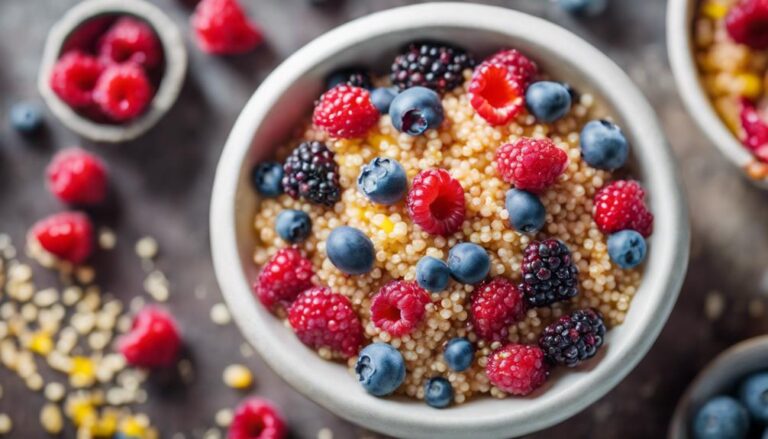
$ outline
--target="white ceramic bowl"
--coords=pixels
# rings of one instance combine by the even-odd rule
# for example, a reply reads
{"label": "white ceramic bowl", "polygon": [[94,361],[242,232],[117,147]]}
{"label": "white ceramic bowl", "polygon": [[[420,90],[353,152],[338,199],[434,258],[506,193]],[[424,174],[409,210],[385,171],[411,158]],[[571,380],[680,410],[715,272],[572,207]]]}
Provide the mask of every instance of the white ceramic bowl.
{"label": "white ceramic bowl", "polygon": [[[608,58],[576,36],[549,22],[507,9],[463,3],[430,3],[385,11],[352,21],[314,40],[280,65],[264,82],[245,107],[230,134],[217,169],[211,208],[211,244],[216,274],[223,294],[244,334],[271,367],[295,389],[340,416],[365,427],[399,437],[506,437],[525,434],[558,423],[585,408],[614,387],[638,362],[654,342],[674,304],[688,264],[689,228],[681,187],[675,172],[675,163],[651,108],[627,76]],[[605,354],[590,370],[572,370],[554,377],[551,387],[537,397],[500,400],[482,398],[443,410],[432,409],[424,403],[396,398],[379,399],[366,394],[344,366],[323,360],[299,342],[292,332],[253,299],[249,285],[259,271],[252,261],[254,246],[253,216],[257,200],[248,180],[252,164],[267,157],[275,146],[288,139],[297,121],[309,113],[313,102],[321,93],[325,76],[333,69],[348,64],[367,64],[386,71],[386,63],[404,43],[417,38],[431,38],[457,43],[482,56],[504,47],[517,47],[540,63],[543,69],[583,90],[589,90],[602,97],[630,139],[638,173],[647,188],[656,221],[644,278],[624,324],[609,332]]]}

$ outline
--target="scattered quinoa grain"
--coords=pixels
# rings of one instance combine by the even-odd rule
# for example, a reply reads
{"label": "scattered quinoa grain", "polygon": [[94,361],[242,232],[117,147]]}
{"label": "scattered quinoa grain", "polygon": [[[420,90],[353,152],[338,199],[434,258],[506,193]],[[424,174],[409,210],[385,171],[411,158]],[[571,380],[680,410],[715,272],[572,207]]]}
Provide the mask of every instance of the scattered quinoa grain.
{"label": "scattered quinoa grain", "polygon": [[226,367],[223,372],[223,382],[229,387],[241,390],[251,387],[253,383],[253,376],[250,370],[245,366],[241,364],[233,364]]}

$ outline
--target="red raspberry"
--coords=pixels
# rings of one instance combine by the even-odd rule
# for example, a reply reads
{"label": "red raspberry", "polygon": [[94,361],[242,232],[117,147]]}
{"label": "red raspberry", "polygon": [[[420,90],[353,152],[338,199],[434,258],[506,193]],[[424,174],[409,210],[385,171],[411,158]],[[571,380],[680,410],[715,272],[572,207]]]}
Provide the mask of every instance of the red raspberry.
{"label": "red raspberry", "polygon": [[519,79],[504,65],[492,63],[484,63],[476,68],[469,85],[468,94],[471,105],[482,118],[492,125],[504,125],[511,121],[524,109],[524,98],[525,90]]}
{"label": "red raspberry", "polygon": [[87,108],[93,104],[93,90],[104,68],[100,61],[93,57],[79,52],[69,52],[60,58],[54,65],[50,80],[50,85],[53,91],[69,106],[76,109]]}
{"label": "red raspberry", "polygon": [[726,27],[730,36],[735,42],[746,45],[753,49],[758,50],[768,49],[768,0],[742,0],[731,8],[726,18]]}
{"label": "red raspberry", "polygon": [[61,151],[56,154],[46,169],[48,186],[52,193],[65,203],[78,204],[99,204],[105,199],[107,192],[107,173],[103,162],[97,157],[79,148],[73,147]]}
{"label": "red raspberry", "polygon": [[94,90],[94,100],[99,106],[103,113],[115,121],[124,122],[135,118],[143,113],[147,108],[152,98],[152,88],[144,71],[137,64],[121,64],[109,66],[98,80]]}
{"label": "red raspberry", "polygon": [[511,395],[524,396],[530,394],[545,382],[549,374],[549,368],[545,361],[544,353],[539,347],[526,345],[509,344],[495,350],[489,357],[486,367],[486,373],[491,383],[501,390]]}
{"label": "red raspberry", "polygon": [[653,215],[648,209],[644,201],[645,191],[638,182],[629,180],[620,180],[609,183],[597,193],[594,200],[594,218],[597,225],[603,233],[608,234],[631,228],[646,237],[651,236],[653,225]]}
{"label": "red raspberry", "polygon": [[423,320],[426,306],[430,301],[429,293],[419,287],[417,283],[413,281],[394,280],[384,285],[372,299],[371,308],[371,318],[375,326],[395,337],[403,336],[411,333]]}
{"label": "red raspberry", "polygon": [[369,91],[363,88],[345,84],[341,84],[329,90],[322,95],[314,110],[313,117],[313,123],[324,130],[331,136],[337,138],[347,138],[360,137],[379,121],[379,113],[371,100]]}
{"label": "red raspberry", "polygon": [[167,311],[155,306],[146,306],[134,318],[131,331],[123,336],[118,341],[118,349],[125,358],[127,363],[135,367],[150,368],[159,368],[172,366],[175,362],[179,353],[181,345],[181,338],[175,320]]}
{"label": "red raspberry", "polygon": [[475,333],[482,339],[489,341],[505,341],[509,334],[509,326],[517,322],[523,317],[524,309],[523,297],[516,285],[506,278],[496,277],[479,285],[472,294],[471,301],[470,319]]}
{"label": "red raspberry", "polygon": [[496,151],[496,167],[503,180],[514,185],[519,189],[535,192],[540,192],[551,186],[566,169],[568,161],[567,154],[561,149],[557,147],[551,139],[547,138],[536,139],[526,137],[522,137],[512,144],[505,144]]}
{"label": "red raspberry", "polygon": [[88,20],[78,25],[67,37],[62,46],[61,53],[67,53],[73,51],[80,51],[84,53],[91,53],[96,52],[97,43],[100,38],[114,22],[114,16],[100,16]]}
{"label": "red raspberry", "polygon": [[241,403],[237,408],[232,419],[226,439],[283,439],[286,435],[286,428],[282,413],[269,401],[258,398],[249,398]]}
{"label": "red raspberry", "polygon": [[298,249],[292,248],[285,248],[278,251],[262,269],[253,287],[254,293],[264,306],[273,311],[278,304],[288,305],[302,292],[312,287],[312,278],[314,274],[311,262],[302,256]]}
{"label": "red raspberry", "polygon": [[363,341],[363,329],[359,319],[351,303],[347,297],[333,292],[328,288],[315,287],[308,290],[298,296],[289,309],[288,321],[300,340],[305,344],[315,349],[326,347],[345,358],[356,356]]}
{"label": "red raspberry", "polygon": [[[742,108],[740,116],[743,132],[742,142],[749,149],[756,153],[764,150],[768,145],[768,123],[761,116],[754,104],[746,99],[742,99]],[[768,157],[762,159],[768,162]]]}
{"label": "red raspberry", "polygon": [[93,249],[93,227],[91,222],[85,214],[77,212],[65,212],[50,216],[35,223],[30,231],[30,238],[36,241],[44,250],[58,258],[68,261],[74,264],[79,264],[86,260],[91,254]]}
{"label": "red raspberry", "polygon": [[414,179],[407,198],[408,213],[413,221],[428,233],[445,236],[454,233],[460,229],[465,217],[465,199],[464,190],[460,183],[456,180],[444,169],[430,169],[420,172]]}
{"label": "red raspberry", "polygon": [[148,24],[134,18],[124,17],[118,20],[103,36],[99,42],[99,54],[101,59],[107,63],[116,63],[133,62],[147,69],[155,68],[161,63],[162,53],[160,44],[154,31]]}
{"label": "red raspberry", "polygon": [[500,64],[504,66],[511,72],[513,76],[519,80],[522,87],[524,88],[535,78],[538,73],[538,68],[535,62],[534,62],[515,49],[509,49],[500,51],[488,58],[485,62],[492,64]]}
{"label": "red raspberry", "polygon": [[192,16],[191,23],[196,35],[196,40],[200,49],[210,54],[227,55],[234,55],[249,52],[259,45],[263,40],[263,36],[259,28],[248,19],[239,3],[235,0],[202,0],[198,4]]}

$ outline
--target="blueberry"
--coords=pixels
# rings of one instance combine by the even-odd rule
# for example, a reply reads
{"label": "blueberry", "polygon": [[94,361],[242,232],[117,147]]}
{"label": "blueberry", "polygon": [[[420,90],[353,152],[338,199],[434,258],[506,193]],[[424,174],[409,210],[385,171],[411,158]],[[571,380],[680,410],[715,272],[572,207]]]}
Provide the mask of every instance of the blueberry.
{"label": "blueberry", "polygon": [[381,114],[388,114],[390,106],[392,102],[398,93],[397,89],[393,87],[381,87],[374,89],[371,93],[371,100],[374,105]]}
{"label": "blueberry", "polygon": [[696,414],[693,421],[693,430],[695,439],[740,439],[746,436],[749,425],[749,417],[747,412],[743,406],[733,398],[726,396],[719,396],[708,401]]}
{"label": "blueberry", "polygon": [[560,119],[570,111],[571,105],[571,95],[568,89],[562,83],[549,81],[541,81],[532,84],[526,89],[525,99],[526,105],[530,113],[534,115],[540,122],[550,123]]}
{"label": "blueberry", "polygon": [[373,267],[375,253],[373,244],[369,238],[361,231],[355,228],[347,226],[341,226],[334,229],[330,234],[326,243],[326,251],[329,258],[334,265],[341,271],[347,274],[354,275],[364,274],[370,272]]}
{"label": "blueberry", "polygon": [[12,128],[23,134],[32,134],[36,132],[41,128],[43,121],[43,116],[39,107],[35,104],[27,102],[20,102],[15,104],[11,107],[9,117]]}
{"label": "blueberry", "polygon": [[475,284],[480,282],[486,278],[490,269],[490,260],[488,255],[484,248],[476,244],[464,242],[456,245],[449,250],[448,266],[454,279],[465,284]]}
{"label": "blueberry", "polygon": [[394,160],[388,158],[378,157],[373,159],[369,164],[363,166],[357,181],[358,189],[372,201],[379,204],[389,205],[397,203],[404,196],[407,191],[408,182],[404,169],[401,164]]}
{"label": "blueberry", "polygon": [[391,103],[389,110],[389,114],[396,129],[413,136],[422,135],[426,130],[437,128],[442,122],[444,118],[444,114],[442,104],[439,95],[434,91],[425,87],[415,86],[407,89],[398,94]]}
{"label": "blueberry", "polygon": [[590,16],[594,16],[603,12],[607,5],[607,0],[558,0],[559,5],[566,11],[577,15]]}
{"label": "blueberry", "polygon": [[629,147],[627,140],[619,127],[615,124],[606,120],[594,120],[586,124],[582,130],[580,136],[580,145],[582,157],[591,166],[600,169],[612,171],[624,165],[628,157]]}
{"label": "blueberry", "polygon": [[647,251],[647,246],[645,240],[641,234],[633,230],[623,230],[610,235],[607,242],[608,252],[611,259],[623,269],[630,269],[636,267],[645,259]]}
{"label": "blueberry", "polygon": [[400,352],[389,344],[378,342],[369,345],[362,349],[358,357],[355,367],[355,372],[358,380],[367,392],[376,396],[385,396],[395,391],[404,381],[406,372],[405,367],[404,360]]}
{"label": "blueberry", "polygon": [[436,258],[429,256],[424,256],[419,261],[416,267],[416,279],[419,285],[426,290],[432,292],[440,292],[446,289],[450,280],[450,271],[446,263]]}
{"label": "blueberry", "polygon": [[768,423],[768,372],[763,372],[754,374],[748,377],[741,386],[740,391],[740,399],[752,417],[763,423]]}
{"label": "blueberry", "polygon": [[506,199],[505,206],[509,214],[509,221],[511,226],[517,230],[524,233],[533,233],[539,231],[543,226],[545,221],[546,213],[545,207],[536,195],[529,192],[517,189],[510,189],[506,194]]}
{"label": "blueberry", "polygon": [[265,162],[257,164],[253,169],[252,174],[252,183],[257,192],[264,197],[276,197],[283,193],[282,181],[284,172],[282,165],[276,162]]}
{"label": "blueberry", "polygon": [[446,345],[444,352],[444,359],[449,368],[458,372],[462,372],[470,367],[474,358],[474,349],[471,343],[468,339],[462,337],[458,337],[450,340]]}
{"label": "blueberry", "polygon": [[435,408],[445,408],[452,402],[454,394],[451,384],[448,380],[442,377],[434,377],[427,380],[424,387],[425,398],[425,402],[429,405]]}
{"label": "blueberry", "polygon": [[312,226],[311,220],[308,214],[302,211],[289,209],[281,211],[276,220],[275,227],[278,234],[284,241],[291,243],[296,243],[304,241],[310,234]]}

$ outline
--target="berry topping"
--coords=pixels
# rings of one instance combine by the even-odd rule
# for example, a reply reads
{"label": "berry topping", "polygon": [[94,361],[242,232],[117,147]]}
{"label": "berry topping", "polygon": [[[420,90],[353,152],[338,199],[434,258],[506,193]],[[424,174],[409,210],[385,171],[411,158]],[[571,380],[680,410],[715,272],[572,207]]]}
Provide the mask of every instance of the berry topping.
{"label": "berry topping", "polygon": [[152,89],[144,71],[137,64],[121,64],[107,67],[96,84],[93,94],[93,98],[103,113],[113,120],[120,122],[131,120],[144,113],[152,99]]}
{"label": "berry topping", "polygon": [[328,149],[326,145],[317,141],[308,141],[300,144],[290,155],[286,160],[283,166],[284,175],[282,181],[283,190],[294,199],[301,197],[317,204],[332,206],[340,199],[341,193],[339,181],[339,172],[334,153]]}
{"label": "berry topping", "polygon": [[764,162],[768,162],[768,121],[765,120],[752,102],[746,99],[742,99],[742,109],[740,115],[741,123],[743,131],[742,142],[745,146],[755,153],[758,158]]}
{"label": "berry topping", "polygon": [[539,231],[544,225],[546,217],[546,210],[543,204],[537,196],[533,193],[513,188],[506,193],[505,202],[505,207],[509,215],[509,224],[516,230],[522,233],[534,233]]}
{"label": "berry topping", "polygon": [[118,63],[131,62],[139,65],[146,69],[156,68],[161,63],[162,51],[154,30],[146,23],[130,17],[122,17],[105,33],[99,43],[99,54],[102,60],[108,63]]}
{"label": "berry topping", "polygon": [[241,54],[252,50],[264,40],[260,29],[248,19],[239,3],[235,0],[202,0],[197,5],[191,19],[191,24],[196,36],[196,41],[200,49],[210,54],[227,55]]}
{"label": "berry topping", "polygon": [[325,92],[320,98],[313,111],[313,123],[327,132],[333,138],[348,138],[361,137],[372,127],[377,124],[380,114],[371,101],[370,92],[363,88],[342,84]]}
{"label": "berry topping", "polygon": [[533,241],[526,247],[521,268],[523,280],[519,287],[521,292],[525,298],[526,303],[531,307],[542,307],[558,302],[570,300],[578,294],[578,270],[572,260],[570,251],[564,243],[554,238],[542,241]]}
{"label": "berry topping", "polygon": [[438,42],[413,42],[395,58],[391,68],[391,79],[393,84],[401,90],[407,89],[416,86],[426,87],[439,92],[449,91],[463,84],[463,70],[474,67],[474,60],[463,49]]}
{"label": "berry topping", "polygon": [[462,283],[467,284],[476,284],[484,280],[488,275],[490,268],[490,259],[485,249],[477,244],[468,242],[462,242],[452,247],[449,251],[447,264],[453,278]]}
{"label": "berry topping", "polygon": [[73,147],[61,151],[55,154],[46,169],[46,173],[48,186],[52,193],[65,203],[86,205],[102,203],[107,194],[107,174],[105,166],[99,158],[79,148]]}
{"label": "berry topping", "polygon": [[540,348],[533,346],[514,344],[509,344],[494,350],[488,359],[486,367],[486,373],[491,383],[501,390],[511,395],[524,396],[529,394],[544,384],[549,374],[549,369],[544,358],[544,354]]}
{"label": "berry topping", "polygon": [[394,392],[403,382],[405,378],[406,372],[404,360],[402,354],[396,349],[389,344],[378,342],[369,345],[362,349],[358,357],[355,367],[355,372],[358,380],[365,390],[369,393],[375,396],[385,396]]}
{"label": "berry topping", "polygon": [[630,269],[635,267],[642,263],[645,258],[647,250],[647,246],[645,240],[641,234],[633,230],[624,230],[613,234],[608,237],[607,245],[610,258],[623,269]]}
{"label": "berry topping", "polygon": [[279,196],[283,193],[283,189],[282,182],[284,174],[283,167],[280,163],[274,162],[264,162],[258,164],[254,167],[251,176],[252,185],[261,196],[271,198]]}
{"label": "berry topping", "polygon": [[627,141],[620,128],[615,124],[606,120],[593,120],[585,125],[580,134],[580,142],[581,154],[584,160],[591,166],[600,169],[612,171],[623,166],[628,158],[629,146]]}
{"label": "berry topping", "polygon": [[341,84],[364,88],[369,90],[373,88],[370,75],[367,69],[358,67],[348,67],[335,71],[329,75],[326,81],[326,89],[331,89]]}
{"label": "berry topping", "polygon": [[164,310],[154,306],[146,306],[134,318],[130,332],[121,337],[118,342],[118,348],[124,357],[127,363],[135,367],[154,368],[169,367],[175,363],[181,347],[181,337],[175,321],[171,315]]}
{"label": "berry topping", "polygon": [[77,212],[65,212],[50,216],[34,224],[30,231],[30,238],[34,240],[47,252],[60,259],[76,264],[84,262],[90,255],[93,249],[93,226],[87,215]]}
{"label": "berry topping", "polygon": [[281,413],[272,403],[266,400],[258,398],[249,398],[241,403],[236,409],[227,434],[227,439],[281,439],[287,436],[287,429]]}
{"label": "berry topping", "polygon": [[503,125],[512,121],[524,109],[524,87],[516,76],[508,69],[504,65],[491,63],[482,63],[475,71],[469,86],[468,95],[471,105],[482,118],[492,125]]}
{"label": "berry topping", "polygon": [[93,90],[104,69],[103,65],[94,57],[77,52],[69,52],[60,58],[54,66],[50,80],[50,85],[53,91],[69,106],[76,109],[83,109],[93,105]]}
{"label": "berry topping", "polygon": [[447,170],[439,169],[429,169],[421,172],[413,179],[407,200],[407,205],[409,214],[414,223],[418,225],[428,233],[444,236],[452,234],[460,229],[466,214],[464,190],[459,182],[450,176]]}
{"label": "berry topping", "polygon": [[438,94],[432,90],[424,87],[413,87],[403,91],[394,97],[389,108],[389,114],[392,121],[393,125],[397,130],[413,136],[421,135],[430,129],[434,129],[440,126],[444,119],[444,113],[441,100]]}
{"label": "berry topping", "polygon": [[649,211],[644,201],[645,191],[638,182],[630,180],[619,180],[610,183],[597,193],[594,200],[594,220],[601,231],[606,234],[614,233],[626,229],[631,229],[637,231],[645,237],[651,236],[653,225],[653,215]]}
{"label": "berry topping", "polygon": [[562,149],[558,148],[550,138],[534,138],[522,137],[513,143],[504,145],[497,150],[496,157],[496,167],[503,180],[514,185],[518,189],[530,191],[538,193],[546,189],[557,181],[558,177],[563,173],[568,163],[567,154]]}
{"label": "berry topping", "polygon": [[30,102],[18,102],[11,107],[9,116],[11,127],[20,133],[26,135],[30,135],[39,131],[43,124],[43,115],[41,110],[38,105]]}
{"label": "berry topping", "polygon": [[696,413],[693,420],[693,436],[697,439],[737,439],[747,437],[750,421],[748,413],[742,405],[736,400],[727,396],[717,396],[704,404]]}
{"label": "berry topping", "polygon": [[749,376],[740,386],[739,395],[742,402],[753,418],[758,420],[763,423],[768,422],[768,395],[768,373],[764,372],[759,372]]}
{"label": "berry topping", "polygon": [[341,226],[334,229],[327,238],[326,245],[326,253],[332,264],[341,271],[349,275],[359,275],[367,273],[372,270],[375,258],[375,250],[372,242],[361,230],[347,226]]}
{"label": "berry topping", "polygon": [[454,392],[450,381],[442,377],[434,377],[426,380],[424,387],[424,398],[426,403],[430,406],[436,408],[444,408],[450,405],[453,400]]}
{"label": "berry topping", "polygon": [[514,77],[520,82],[521,87],[526,88],[531,81],[535,78],[538,73],[538,68],[536,64],[527,57],[515,49],[501,50],[484,61],[484,63],[493,64],[500,64],[507,68]]}
{"label": "berry topping", "polygon": [[593,357],[599,348],[603,345],[606,328],[601,315],[596,310],[590,308],[578,310],[562,317],[545,328],[539,339],[539,345],[551,363],[573,367]]}
{"label": "berry topping", "polygon": [[294,301],[289,310],[288,321],[300,340],[306,345],[315,349],[325,348],[329,349],[335,354],[348,358],[356,355],[363,341],[363,329],[359,319],[347,296],[332,292],[329,288],[316,287],[308,290],[303,293]]}
{"label": "berry topping", "polygon": [[398,89],[391,87],[380,87],[371,91],[371,100],[375,107],[376,107],[380,114],[388,114],[390,106],[392,102],[398,93]]}
{"label": "berry topping", "polygon": [[569,13],[582,16],[595,16],[603,12],[607,6],[607,0],[558,0],[559,6]]}
{"label": "berry topping", "polygon": [[253,287],[256,296],[267,309],[274,310],[277,304],[288,305],[302,292],[312,287],[312,277],[314,273],[311,262],[302,256],[298,249],[292,248],[283,248],[278,251],[262,269]]}
{"label": "berry topping", "polygon": [[383,286],[373,297],[371,303],[371,318],[375,326],[395,337],[399,337],[409,334],[420,324],[424,317],[426,305],[430,302],[429,294],[412,281],[394,280]]}
{"label": "berry topping", "polygon": [[447,264],[441,260],[430,256],[424,256],[418,261],[416,268],[416,278],[418,285],[428,291],[435,293],[443,291],[447,288],[451,277],[450,270]]}
{"label": "berry topping", "polygon": [[443,355],[444,360],[448,366],[448,367],[457,372],[462,372],[468,369],[471,365],[474,359],[474,349],[471,343],[467,338],[459,337],[452,339],[446,344]]}
{"label": "berry topping", "polygon": [[763,50],[768,49],[768,0],[741,0],[730,9],[726,19],[726,27],[729,35],[735,42],[746,45],[755,50]]}
{"label": "berry topping", "polygon": [[275,228],[280,238],[289,243],[296,243],[304,241],[310,235],[312,224],[310,217],[306,212],[298,210],[286,209],[279,213],[275,222]]}
{"label": "berry topping", "polygon": [[530,85],[526,91],[525,98],[527,109],[537,120],[547,123],[552,123],[567,115],[571,107],[571,96],[568,88],[559,82],[547,81],[540,81]]}
{"label": "berry topping", "polygon": [[400,163],[392,159],[381,157],[377,157],[368,164],[363,166],[357,180],[357,185],[359,190],[374,203],[386,205],[394,204],[401,200],[406,194],[408,187],[407,177],[404,169]]}
{"label": "berry topping", "polygon": [[523,317],[524,309],[523,297],[512,281],[501,277],[496,277],[478,286],[472,294],[471,299],[470,319],[474,332],[482,339],[488,341],[505,341],[509,334],[509,326],[517,322]]}

